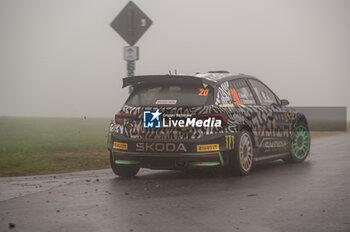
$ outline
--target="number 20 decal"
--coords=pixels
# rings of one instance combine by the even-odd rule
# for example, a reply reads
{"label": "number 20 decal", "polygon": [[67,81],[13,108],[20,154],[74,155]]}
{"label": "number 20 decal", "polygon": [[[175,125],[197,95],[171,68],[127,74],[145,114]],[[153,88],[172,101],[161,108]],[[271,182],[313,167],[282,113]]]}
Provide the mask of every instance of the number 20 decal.
{"label": "number 20 decal", "polygon": [[198,96],[207,96],[208,94],[208,89],[202,89],[204,88],[200,89],[199,94],[198,92]]}

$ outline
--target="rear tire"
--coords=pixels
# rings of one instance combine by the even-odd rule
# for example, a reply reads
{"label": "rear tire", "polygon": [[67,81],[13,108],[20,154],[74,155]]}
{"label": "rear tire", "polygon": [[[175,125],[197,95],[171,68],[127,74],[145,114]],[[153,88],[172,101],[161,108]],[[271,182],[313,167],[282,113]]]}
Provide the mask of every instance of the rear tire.
{"label": "rear tire", "polygon": [[236,144],[233,151],[231,151],[227,154],[229,159],[229,164],[226,168],[226,172],[231,175],[233,174],[242,176],[247,175],[249,174],[252,168],[254,155],[253,152],[253,145],[252,138],[250,134],[247,130],[242,130],[235,139],[235,144]]}
{"label": "rear tire", "polygon": [[125,177],[126,178],[135,176],[138,172],[140,168],[139,165],[118,164],[115,163],[112,152],[110,152],[110,161],[111,167],[114,173],[115,174],[121,177]]}

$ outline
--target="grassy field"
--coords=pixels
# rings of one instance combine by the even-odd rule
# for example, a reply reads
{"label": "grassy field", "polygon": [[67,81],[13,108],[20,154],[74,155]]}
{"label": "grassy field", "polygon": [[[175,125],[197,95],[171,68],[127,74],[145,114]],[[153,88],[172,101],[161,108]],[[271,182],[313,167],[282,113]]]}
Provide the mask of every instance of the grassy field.
{"label": "grassy field", "polygon": [[8,117],[0,117],[0,176],[34,175],[37,174],[56,173],[107,168],[109,167],[109,160],[108,153],[106,149],[107,134],[110,119],[80,118],[30,118]]}
{"label": "grassy field", "polygon": [[[0,176],[8,176],[31,175],[68,172],[109,168],[109,156],[106,147],[108,127],[110,119],[102,118],[90,118],[86,119],[80,118],[31,118],[9,117],[0,117]],[[312,132],[312,138],[344,133],[345,132]]]}

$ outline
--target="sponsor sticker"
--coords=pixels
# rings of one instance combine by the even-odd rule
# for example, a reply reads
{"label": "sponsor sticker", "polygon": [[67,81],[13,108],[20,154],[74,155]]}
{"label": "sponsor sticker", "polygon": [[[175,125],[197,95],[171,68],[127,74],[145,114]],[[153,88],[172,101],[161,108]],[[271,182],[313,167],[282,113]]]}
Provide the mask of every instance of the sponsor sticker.
{"label": "sponsor sticker", "polygon": [[113,144],[113,148],[116,149],[123,150],[127,150],[128,148],[128,144],[127,143],[115,142]]}
{"label": "sponsor sticker", "polygon": [[173,105],[177,103],[177,100],[158,100],[157,99],[156,104],[161,104],[159,105],[164,104],[169,105]]}
{"label": "sponsor sticker", "polygon": [[279,152],[286,151],[287,151],[287,145],[288,145],[287,141],[270,140],[263,142],[263,147],[265,148],[265,152],[276,152],[281,151]]}
{"label": "sponsor sticker", "polygon": [[136,143],[136,151],[141,151],[152,152],[156,151],[157,152],[165,152],[163,151],[170,152],[187,152],[187,150],[184,144],[182,143],[177,144],[175,143],[150,143],[138,142],[140,143]]}
{"label": "sponsor sticker", "polygon": [[234,107],[234,104],[222,104],[220,105],[218,106],[220,107]]}
{"label": "sponsor sticker", "polygon": [[288,115],[285,111],[285,113],[276,112],[274,113],[276,124],[277,126],[284,125],[288,125],[289,122]]}
{"label": "sponsor sticker", "polygon": [[227,135],[225,136],[226,140],[226,149],[229,150],[234,149],[234,136],[232,135]]}
{"label": "sponsor sticker", "polygon": [[197,145],[197,152],[215,151],[218,151],[219,149],[219,144],[208,144],[206,145]]}

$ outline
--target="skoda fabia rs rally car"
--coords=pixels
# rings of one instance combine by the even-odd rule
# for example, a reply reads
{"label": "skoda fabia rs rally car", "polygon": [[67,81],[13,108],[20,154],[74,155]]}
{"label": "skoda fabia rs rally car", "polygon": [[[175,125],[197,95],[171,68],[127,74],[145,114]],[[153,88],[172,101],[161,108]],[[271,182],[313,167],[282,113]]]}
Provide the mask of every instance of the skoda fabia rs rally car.
{"label": "skoda fabia rs rally car", "polygon": [[123,79],[123,87],[132,86],[133,91],[120,111],[110,125],[108,140],[111,166],[115,174],[124,177],[135,176],[140,168],[161,169],[186,169],[196,167],[206,167],[221,166],[227,173],[245,175],[250,172],[254,163],[259,161],[281,159],[291,162],[303,162],[310,152],[310,136],[307,121],[304,115],[287,106],[289,100],[281,100],[263,83],[255,77],[241,74],[233,75],[223,71],[205,73],[185,76],[186,75],[160,75],[128,77]]}

